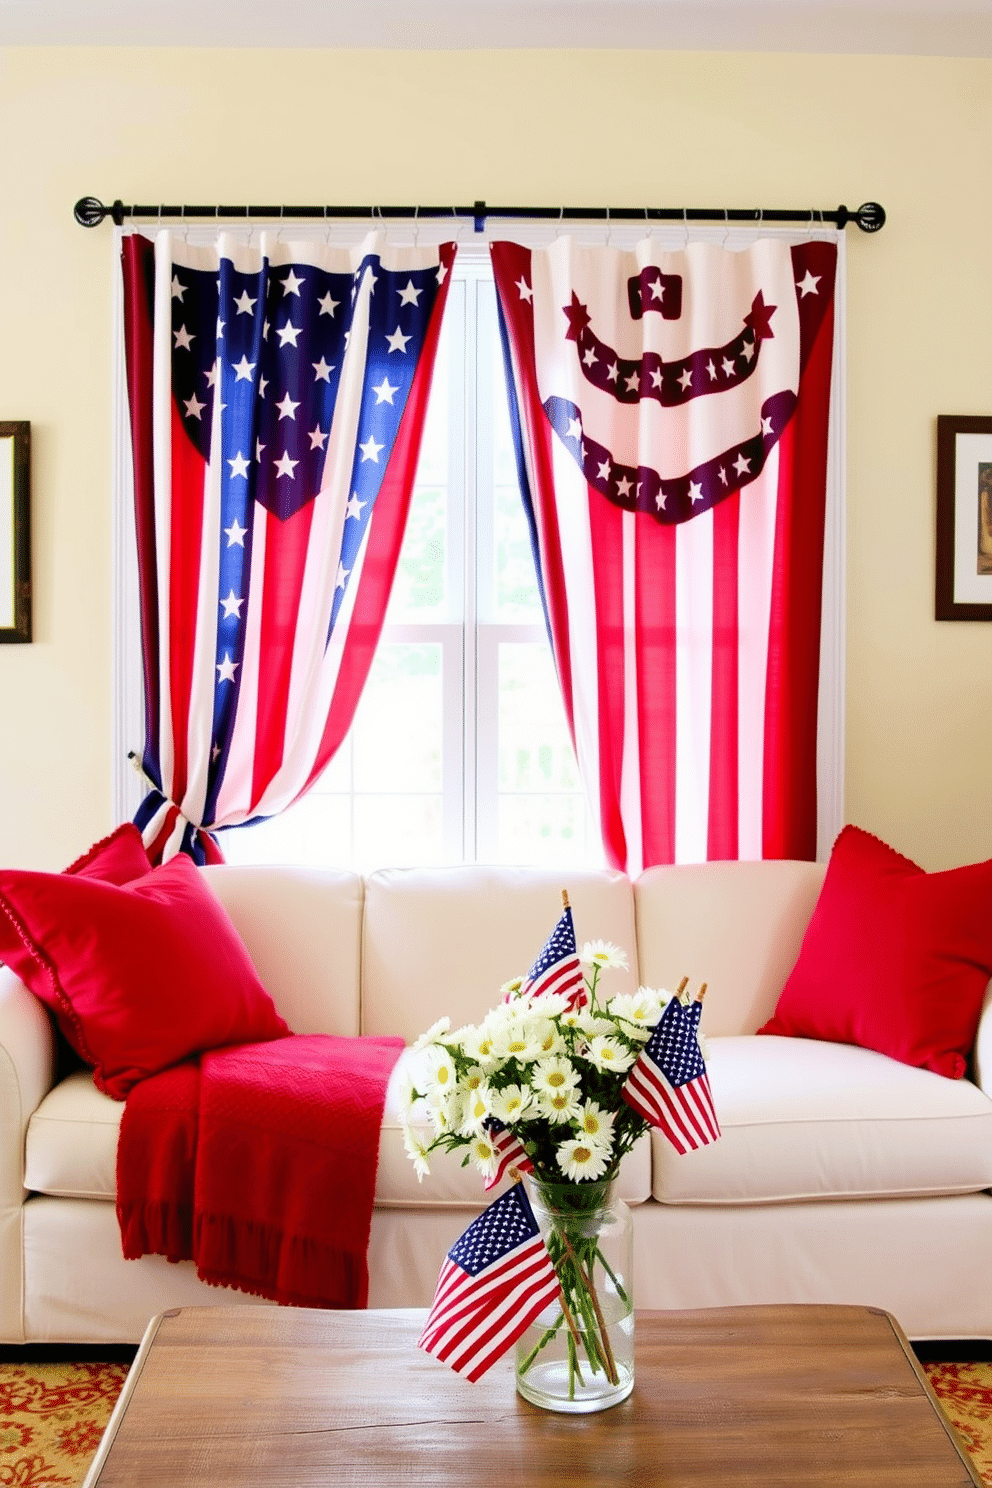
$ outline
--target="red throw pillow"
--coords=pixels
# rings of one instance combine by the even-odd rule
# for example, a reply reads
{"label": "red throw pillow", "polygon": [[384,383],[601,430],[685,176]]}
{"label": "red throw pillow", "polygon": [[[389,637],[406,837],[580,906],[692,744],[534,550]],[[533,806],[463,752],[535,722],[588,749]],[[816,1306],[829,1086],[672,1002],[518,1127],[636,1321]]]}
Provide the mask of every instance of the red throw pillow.
{"label": "red throw pillow", "polygon": [[783,990],[774,1015],[758,1032],[858,1045],[956,1079],[965,1074],[992,965],[992,860],[930,875],[869,833],[848,825],[835,842],[820,895],[795,965]]}
{"label": "red throw pillow", "polygon": [[207,1049],[277,1038],[290,1032],[261,983],[231,921],[188,857],[181,855],[121,887],[90,877],[0,870],[0,955],[26,985],[54,1012],[67,1039],[94,1070],[95,1083],[110,1096],[122,1100],[137,1081]]}
{"label": "red throw pillow", "polygon": [[145,849],[140,832],[134,824],[129,822],[120,826],[107,837],[96,843],[84,854],[63,871],[67,874],[97,878],[120,886],[148,873],[152,866]]}

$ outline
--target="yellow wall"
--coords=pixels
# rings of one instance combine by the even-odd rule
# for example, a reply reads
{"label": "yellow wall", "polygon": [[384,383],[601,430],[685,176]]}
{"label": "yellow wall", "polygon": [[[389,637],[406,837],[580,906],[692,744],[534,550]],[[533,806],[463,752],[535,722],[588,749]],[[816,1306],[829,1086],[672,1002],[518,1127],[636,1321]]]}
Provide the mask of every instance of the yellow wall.
{"label": "yellow wall", "polygon": [[57,869],[111,827],[110,227],[87,232],[72,222],[73,201],[89,192],[108,200],[439,202],[475,200],[539,204],[855,205],[870,197],[885,204],[889,224],[873,239],[849,228],[847,815],[933,869],[992,855],[992,626],[932,621],[935,415],[992,412],[989,349],[992,345],[992,61],[978,60],[574,52],[402,53],[92,49],[0,49],[0,417],[32,420],[35,644],[0,648],[0,863]]}

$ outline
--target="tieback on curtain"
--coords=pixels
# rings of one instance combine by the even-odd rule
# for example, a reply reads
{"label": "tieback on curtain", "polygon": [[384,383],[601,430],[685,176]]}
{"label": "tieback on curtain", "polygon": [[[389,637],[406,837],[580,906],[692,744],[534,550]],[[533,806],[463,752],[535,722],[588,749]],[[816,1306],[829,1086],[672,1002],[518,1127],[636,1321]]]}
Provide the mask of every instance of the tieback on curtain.
{"label": "tieback on curtain", "polygon": [[180,805],[166,795],[161,786],[149,775],[136,751],[128,751],[128,759],[135,771],[144,781],[148,789],[145,807],[151,813],[142,828],[142,840],[152,859],[166,861],[185,849],[200,864],[224,861],[216,837],[203,823],[192,820]]}

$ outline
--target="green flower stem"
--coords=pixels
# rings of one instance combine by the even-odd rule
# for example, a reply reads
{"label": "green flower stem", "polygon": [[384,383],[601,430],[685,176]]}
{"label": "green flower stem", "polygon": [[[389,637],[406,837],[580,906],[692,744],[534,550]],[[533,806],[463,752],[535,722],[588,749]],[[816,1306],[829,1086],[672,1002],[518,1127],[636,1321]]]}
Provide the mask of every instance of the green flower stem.
{"label": "green flower stem", "polygon": [[562,1290],[561,1303],[562,1314],[569,1328],[573,1348],[579,1347],[580,1339],[575,1321],[565,1299],[564,1290]]}
{"label": "green flower stem", "polygon": [[[565,1316],[563,1312],[553,1325],[547,1329],[538,1342],[519,1367],[519,1374],[524,1374],[528,1371],[537,1356],[557,1334],[565,1320]],[[574,1351],[575,1343],[571,1342],[571,1351]]]}
{"label": "green flower stem", "polygon": [[[590,1330],[590,1336],[596,1343],[598,1349],[601,1343],[608,1381],[613,1385],[619,1384],[619,1377],[608,1334],[593,1276],[593,1263],[586,1273],[573,1248],[566,1232],[562,1229],[561,1234],[565,1247],[590,1300],[599,1330],[598,1340],[594,1329]],[[597,1244],[592,1259],[599,1249]]]}
{"label": "green flower stem", "polygon": [[593,1265],[597,1256],[609,1278],[613,1283],[616,1289],[618,1296],[625,1304],[629,1304],[629,1298],[621,1282],[609,1264],[602,1252],[597,1245],[593,1261]]}

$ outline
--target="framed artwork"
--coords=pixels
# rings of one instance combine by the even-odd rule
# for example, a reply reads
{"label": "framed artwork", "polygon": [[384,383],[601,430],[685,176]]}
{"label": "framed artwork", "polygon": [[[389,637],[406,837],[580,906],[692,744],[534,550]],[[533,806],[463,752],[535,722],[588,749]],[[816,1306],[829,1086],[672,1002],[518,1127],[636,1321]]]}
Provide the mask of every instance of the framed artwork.
{"label": "framed artwork", "polygon": [[937,501],[935,618],[939,620],[992,620],[992,416],[939,416],[937,420]]}
{"label": "framed artwork", "polygon": [[0,422],[0,643],[31,642],[30,502],[30,424],[26,421]]}

